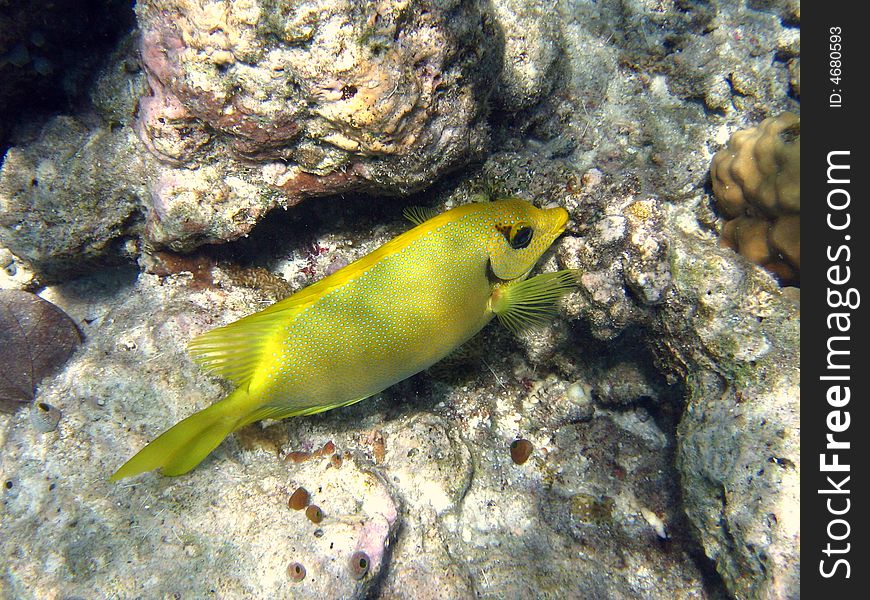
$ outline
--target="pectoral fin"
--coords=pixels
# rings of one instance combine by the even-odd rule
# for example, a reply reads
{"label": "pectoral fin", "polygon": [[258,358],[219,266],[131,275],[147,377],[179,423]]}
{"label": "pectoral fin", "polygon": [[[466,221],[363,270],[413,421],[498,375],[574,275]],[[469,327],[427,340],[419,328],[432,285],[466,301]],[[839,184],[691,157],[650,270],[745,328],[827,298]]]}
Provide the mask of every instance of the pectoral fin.
{"label": "pectoral fin", "polygon": [[580,273],[575,270],[563,270],[555,272],[542,274],[523,281],[507,283],[496,288],[491,298],[491,308],[502,324],[514,333],[518,333],[529,328],[545,324],[556,312],[558,302],[562,296],[577,285]]}

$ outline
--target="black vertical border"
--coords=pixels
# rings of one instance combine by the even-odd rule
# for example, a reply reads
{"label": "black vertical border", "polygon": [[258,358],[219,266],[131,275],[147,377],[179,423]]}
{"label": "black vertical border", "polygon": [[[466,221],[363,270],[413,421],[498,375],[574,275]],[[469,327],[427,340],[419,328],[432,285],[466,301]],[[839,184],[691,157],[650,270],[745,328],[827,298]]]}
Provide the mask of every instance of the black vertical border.
{"label": "black vertical border", "polygon": [[[868,85],[868,41],[867,20],[857,14],[863,2],[804,2],[801,24],[802,242],[801,289],[802,346],[801,425],[802,468],[801,493],[801,591],[805,598],[866,599],[870,582],[870,565],[868,561],[867,490],[870,485],[870,419],[867,408],[867,376],[870,369],[870,349],[865,315],[870,298],[866,283],[870,256],[867,245],[870,232],[867,203],[870,169],[866,147],[870,142],[867,99],[863,91]],[[829,336],[849,336],[848,342],[836,341],[838,349],[848,349],[850,354],[838,362],[851,364],[851,369],[834,371],[827,368]],[[845,291],[852,286],[862,295],[857,309],[830,307],[828,299],[829,290]],[[848,185],[828,183],[829,152],[848,151],[833,158],[837,163],[850,165]],[[831,34],[837,26],[841,28],[841,81],[831,81]],[[827,398],[829,387],[837,383],[850,386],[850,402],[839,409],[830,405]],[[827,420],[832,410],[849,411],[850,426],[845,432],[831,433]],[[833,212],[828,206],[828,194],[835,189],[846,189],[850,197],[848,209]],[[848,473],[822,472],[819,455],[825,453],[830,464],[836,452],[840,463],[851,465]],[[849,536],[839,541],[829,538],[828,525],[836,518],[847,520]],[[828,329],[829,315],[848,311],[850,327],[849,333]],[[850,282],[835,286],[829,281],[828,269],[838,263],[841,270],[831,274],[842,277],[845,265],[851,268]],[[826,449],[828,433],[851,445],[847,451]],[[842,224],[847,211],[851,220],[848,229],[836,232],[828,223],[829,212],[834,222]],[[849,562],[849,578],[842,562],[831,578],[822,576],[822,568],[830,573],[839,557]],[[844,509],[847,497],[850,511],[841,516],[831,515],[826,504],[829,498],[835,511]],[[819,493],[832,488],[828,475],[849,494]],[[831,374],[849,375],[849,381],[835,382],[821,378]],[[843,523],[832,524],[831,532],[838,537],[848,531]],[[842,95],[841,107],[831,107],[833,92]],[[830,542],[832,549],[850,549],[843,554],[824,554]],[[846,196],[835,191],[833,201],[841,204]],[[840,251],[839,260],[830,260],[844,244],[850,251]],[[841,412],[833,423],[842,425],[845,415]],[[847,172],[842,169],[831,173],[840,178]],[[851,478],[843,485],[843,475]]]}

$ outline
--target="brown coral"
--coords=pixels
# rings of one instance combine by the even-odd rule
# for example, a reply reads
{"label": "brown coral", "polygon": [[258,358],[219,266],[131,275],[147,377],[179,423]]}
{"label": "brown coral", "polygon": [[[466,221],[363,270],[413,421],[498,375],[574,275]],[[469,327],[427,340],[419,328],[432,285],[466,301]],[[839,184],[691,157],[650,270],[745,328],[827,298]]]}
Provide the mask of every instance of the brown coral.
{"label": "brown coral", "polygon": [[800,118],[787,112],[775,117],[766,119],[758,126],[735,133],[724,149],[715,154],[711,166],[712,183],[718,209],[728,220],[723,229],[721,243],[774,273],[782,283],[800,282]]}

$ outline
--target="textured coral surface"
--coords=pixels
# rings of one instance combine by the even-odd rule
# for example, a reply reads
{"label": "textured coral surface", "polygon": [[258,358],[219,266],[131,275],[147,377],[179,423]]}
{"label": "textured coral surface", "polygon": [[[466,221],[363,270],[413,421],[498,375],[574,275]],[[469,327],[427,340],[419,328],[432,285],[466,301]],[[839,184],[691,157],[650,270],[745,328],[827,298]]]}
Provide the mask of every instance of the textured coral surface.
{"label": "textured coral surface", "polygon": [[[230,239],[247,232],[260,215],[277,204],[291,205],[310,195],[332,194],[352,189],[395,194],[419,189],[481,154],[489,137],[485,114],[493,79],[496,42],[491,24],[476,3],[443,0],[439,2],[350,2],[329,0],[301,3],[156,0],[137,3],[137,15],[142,31],[141,52],[152,95],[142,98],[137,127],[144,144],[167,166],[152,189],[153,205],[146,234],[153,242],[183,248],[203,240]],[[230,171],[237,183],[212,192],[215,172]],[[244,210],[245,216],[201,207],[218,203]],[[186,184],[192,168],[197,171],[199,184]]]}
{"label": "textured coral surface", "polygon": [[729,219],[723,228],[722,239],[723,244],[734,249],[751,261],[768,269],[786,283],[799,280],[800,272],[800,118],[789,112],[763,120],[758,126],[736,132],[729,140],[727,146],[713,157],[711,168],[713,190],[717,200],[717,208]]}
{"label": "textured coral surface", "polygon": [[[69,95],[67,113],[3,123],[11,144],[0,170],[0,286],[36,291],[72,315],[86,339],[63,371],[38,386],[34,408],[0,416],[0,597],[99,597],[498,598],[790,598],[799,595],[799,297],[719,242],[721,220],[708,186],[711,160],[736,132],[800,107],[800,10],[796,0],[749,2],[436,0],[368,2],[341,0],[202,2],[144,0],[135,7],[140,28],[103,56],[86,93]],[[228,383],[198,371],[184,350],[192,336],[262,308],[371,252],[409,226],[399,216],[409,203],[440,209],[502,193],[563,206],[572,214],[568,232],[541,261],[540,269],[578,268],[583,274],[550,326],[515,336],[495,326],[437,366],[363,403],[320,415],[250,427],[229,438],[201,467],[181,479],[148,474],[115,486],[105,480],[112,470],[166,427],[227,394]],[[767,228],[767,253],[787,256],[796,212],[782,186],[769,197],[783,228]],[[319,524],[288,506],[289,496],[303,485],[324,514]],[[746,200],[734,216],[772,217],[761,201]],[[509,449],[519,438],[530,456],[518,465]],[[370,559],[365,575],[348,564],[357,551]],[[332,454],[311,454],[332,442]]]}

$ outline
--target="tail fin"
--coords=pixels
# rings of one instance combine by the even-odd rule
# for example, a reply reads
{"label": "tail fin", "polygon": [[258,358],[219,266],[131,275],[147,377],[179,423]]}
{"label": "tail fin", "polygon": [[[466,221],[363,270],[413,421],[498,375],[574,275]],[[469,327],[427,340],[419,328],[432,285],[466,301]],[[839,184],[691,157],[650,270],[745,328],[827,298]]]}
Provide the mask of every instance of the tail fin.
{"label": "tail fin", "polygon": [[173,476],[184,474],[196,466],[222,442],[224,438],[237,428],[241,417],[245,416],[238,403],[240,394],[247,397],[247,393],[239,389],[223,400],[181,421],[152,441],[124,464],[110,477],[110,481],[115,481],[155,469],[160,468],[164,475]]}

